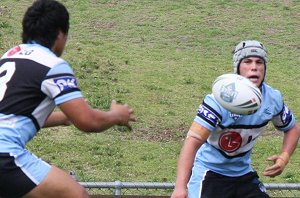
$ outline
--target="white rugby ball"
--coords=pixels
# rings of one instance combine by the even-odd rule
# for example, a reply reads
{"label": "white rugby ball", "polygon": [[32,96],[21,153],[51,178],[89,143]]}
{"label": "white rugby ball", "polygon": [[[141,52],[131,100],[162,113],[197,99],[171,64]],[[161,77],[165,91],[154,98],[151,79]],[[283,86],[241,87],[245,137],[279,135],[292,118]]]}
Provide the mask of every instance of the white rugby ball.
{"label": "white rugby ball", "polygon": [[212,89],[213,96],[214,96],[218,103],[226,109],[235,114],[246,115],[252,114],[256,112],[260,108],[262,101],[262,96],[261,92],[258,87],[247,78],[237,74],[224,74],[216,78],[213,84]]}

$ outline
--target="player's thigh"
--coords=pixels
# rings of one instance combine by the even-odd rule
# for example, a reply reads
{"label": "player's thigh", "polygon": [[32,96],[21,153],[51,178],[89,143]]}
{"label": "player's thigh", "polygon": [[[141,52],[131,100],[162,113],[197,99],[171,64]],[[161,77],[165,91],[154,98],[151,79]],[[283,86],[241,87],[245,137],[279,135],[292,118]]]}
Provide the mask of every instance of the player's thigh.
{"label": "player's thigh", "polygon": [[191,177],[188,186],[188,192],[189,198],[230,198],[234,197],[235,191],[235,183],[227,179],[227,177],[221,175],[208,170],[200,166],[194,166],[193,169]]}
{"label": "player's thigh", "polygon": [[50,171],[43,181],[35,188],[24,196],[24,198],[41,198],[39,197],[48,198],[87,198],[89,197],[85,189],[68,174],[64,171],[54,166],[52,166]]}
{"label": "player's thigh", "polygon": [[[253,184],[249,184],[247,187],[247,188],[242,194],[238,194],[239,197],[250,198],[269,198],[269,196],[266,191],[265,188],[262,183],[258,185]],[[245,186],[244,188],[246,188]]]}
{"label": "player's thigh", "polygon": [[238,198],[235,196],[236,186],[236,181],[232,180],[232,179],[222,175],[215,173],[211,171],[208,171],[203,181],[202,185],[201,198]]}
{"label": "player's thigh", "polygon": [[256,172],[251,172],[241,177],[241,183],[240,181],[239,186],[237,189],[237,195],[238,197],[251,198],[268,198],[269,196],[266,191],[266,189],[262,182],[259,179],[259,177]]}

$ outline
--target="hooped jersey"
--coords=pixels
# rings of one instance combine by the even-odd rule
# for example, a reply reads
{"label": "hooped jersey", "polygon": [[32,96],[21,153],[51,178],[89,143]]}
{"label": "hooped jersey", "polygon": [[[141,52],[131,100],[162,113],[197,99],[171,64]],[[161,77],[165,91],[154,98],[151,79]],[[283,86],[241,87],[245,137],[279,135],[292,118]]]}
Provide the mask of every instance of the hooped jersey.
{"label": "hooped jersey", "polygon": [[67,62],[57,56],[50,50],[38,44],[22,44],[15,47],[4,54],[0,60],[0,152],[8,152],[12,149],[19,147],[23,148],[27,142],[31,139],[44,124],[47,118],[57,105],[75,98],[83,97],[72,70]]}
{"label": "hooped jersey", "polygon": [[250,115],[240,115],[234,114],[223,108],[215,99],[212,94],[206,96],[203,102],[199,107],[194,121],[198,123],[211,131],[210,135],[206,142],[201,146],[196,155],[195,163],[199,163],[203,166],[217,173],[229,176],[240,176],[252,171],[250,155],[253,147],[257,139],[266,128],[270,120],[277,129],[284,132],[292,128],[295,123],[295,117],[289,109],[284,103],[280,92],[274,89],[265,83],[262,84],[262,92],[263,100],[261,106],[258,111]]}

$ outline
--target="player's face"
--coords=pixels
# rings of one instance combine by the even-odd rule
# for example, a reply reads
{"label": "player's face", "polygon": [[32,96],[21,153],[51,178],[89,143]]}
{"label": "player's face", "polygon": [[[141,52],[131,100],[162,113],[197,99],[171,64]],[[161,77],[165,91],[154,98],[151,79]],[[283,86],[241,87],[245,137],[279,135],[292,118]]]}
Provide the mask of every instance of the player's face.
{"label": "player's face", "polygon": [[258,87],[260,86],[264,78],[265,74],[265,68],[264,61],[262,58],[256,57],[247,57],[249,58],[244,58],[241,62],[239,68],[240,75],[241,75],[248,78],[251,81]]}

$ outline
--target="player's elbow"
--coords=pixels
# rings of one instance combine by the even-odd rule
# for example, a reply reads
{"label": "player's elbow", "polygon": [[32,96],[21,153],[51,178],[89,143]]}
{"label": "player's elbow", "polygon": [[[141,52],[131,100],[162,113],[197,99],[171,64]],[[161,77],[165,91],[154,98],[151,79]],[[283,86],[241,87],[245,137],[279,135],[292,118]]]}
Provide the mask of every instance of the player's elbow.
{"label": "player's elbow", "polygon": [[102,132],[110,127],[111,127],[111,125],[107,120],[103,119],[99,120],[94,117],[91,117],[78,122],[74,123],[74,126],[80,130],[87,133],[98,132]]}
{"label": "player's elbow", "polygon": [[99,123],[97,124],[93,124],[93,121],[89,121],[91,122],[85,122],[74,124],[76,128],[77,128],[83,132],[88,133],[97,132],[101,132],[102,130],[100,126],[99,127]]}
{"label": "player's elbow", "polygon": [[87,133],[94,132],[101,132],[109,128],[115,124],[117,124],[117,121],[116,116],[108,112],[104,112],[97,110],[92,110],[73,117],[72,121],[75,127],[82,131]]}

